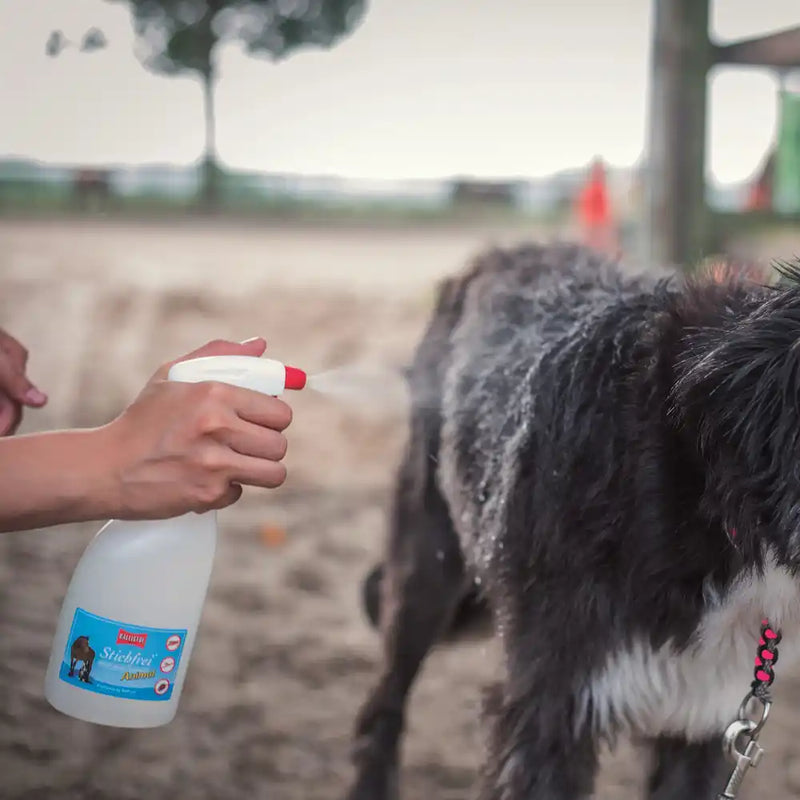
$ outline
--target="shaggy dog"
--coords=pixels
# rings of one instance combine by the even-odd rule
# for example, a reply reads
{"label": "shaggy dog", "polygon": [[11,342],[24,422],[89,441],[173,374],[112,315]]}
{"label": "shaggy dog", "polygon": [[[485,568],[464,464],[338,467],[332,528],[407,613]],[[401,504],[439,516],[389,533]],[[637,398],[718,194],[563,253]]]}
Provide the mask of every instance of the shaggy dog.
{"label": "shaggy dog", "polygon": [[383,800],[394,795],[406,697],[421,663],[478,586],[492,611],[504,658],[499,686],[488,719],[488,752],[481,780],[481,800],[579,800],[593,792],[599,745],[623,733],[649,742],[654,756],[647,789],[651,798],[711,798],[725,783],[720,738],[751,682],[761,618],[765,615],[785,632],[781,660],[789,660],[800,643],[800,594],[795,576],[800,555],[800,272],[789,270],[790,283],[766,288],[731,275],[688,281],[629,278],[599,257],[577,247],[560,245],[489,252],[461,276],[446,282],[409,374],[412,398],[411,436],[398,477],[381,589],[380,620],[385,649],[385,670],[357,720],[356,777],[350,800]]}

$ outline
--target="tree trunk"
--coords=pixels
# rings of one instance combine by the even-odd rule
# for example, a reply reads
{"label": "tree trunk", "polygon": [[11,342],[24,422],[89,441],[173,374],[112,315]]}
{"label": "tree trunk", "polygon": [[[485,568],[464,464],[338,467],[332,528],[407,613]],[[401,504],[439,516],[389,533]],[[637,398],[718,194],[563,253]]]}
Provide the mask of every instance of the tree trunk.
{"label": "tree trunk", "polygon": [[660,265],[690,268],[706,255],[709,241],[709,225],[705,194],[706,85],[713,49],[708,36],[709,0],[654,0],[654,27],[650,97],[650,132],[648,154],[648,242],[652,261]]}
{"label": "tree trunk", "polygon": [[205,146],[203,162],[201,198],[203,207],[207,210],[217,209],[219,197],[219,173],[216,157],[215,127],[214,88],[214,73],[210,71],[202,75],[204,100],[205,130]]}

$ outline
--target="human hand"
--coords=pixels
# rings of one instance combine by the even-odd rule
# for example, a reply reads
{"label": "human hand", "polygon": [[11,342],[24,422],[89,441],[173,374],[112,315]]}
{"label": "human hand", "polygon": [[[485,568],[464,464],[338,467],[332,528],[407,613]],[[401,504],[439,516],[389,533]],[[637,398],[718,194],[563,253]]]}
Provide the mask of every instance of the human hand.
{"label": "human hand", "polygon": [[0,327],[0,437],[14,433],[21,421],[23,406],[40,407],[47,403],[47,398],[26,376],[28,353],[24,346]]}
{"label": "human hand", "polygon": [[[112,475],[106,490],[109,515],[124,519],[166,518],[188,512],[223,508],[235,502],[241,495],[243,485],[275,488],[285,481],[286,471],[282,461],[288,445],[282,431],[291,423],[291,408],[281,400],[249,390],[220,383],[179,383],[166,380],[171,362],[159,369],[137,398],[122,415],[97,433],[105,438],[104,450],[108,455]],[[212,355],[262,355],[267,346],[263,339],[254,339],[240,344],[222,341],[212,342],[176,361]]]}

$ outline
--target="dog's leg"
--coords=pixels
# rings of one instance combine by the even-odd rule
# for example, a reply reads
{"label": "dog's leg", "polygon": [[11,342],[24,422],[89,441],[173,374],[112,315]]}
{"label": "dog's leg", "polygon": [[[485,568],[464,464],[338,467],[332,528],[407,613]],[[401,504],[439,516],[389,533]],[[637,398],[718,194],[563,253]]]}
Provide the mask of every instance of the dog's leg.
{"label": "dog's leg", "polygon": [[397,774],[399,742],[402,734],[407,694],[427,653],[447,628],[462,596],[464,581],[464,566],[458,541],[443,500],[432,484],[421,494],[408,485],[409,473],[407,464],[400,476],[388,555],[384,567],[380,616],[384,653],[384,668],[378,683],[360,712],[357,721],[354,759],[357,767],[356,781],[348,797],[352,800],[385,800],[397,796]]}
{"label": "dog's leg", "polygon": [[700,743],[689,743],[681,738],[661,737],[653,742],[653,764],[648,782],[648,800],[683,800],[683,798],[712,799],[723,787],[728,776],[720,739],[716,738]]}
{"label": "dog's leg", "polygon": [[592,795],[598,762],[595,743],[587,727],[577,731],[571,731],[566,721],[574,702],[571,697],[554,695],[544,686],[533,694],[521,693],[509,698],[512,682],[496,690],[487,707],[487,717],[492,718],[488,756],[482,776],[480,800],[588,800]]}
{"label": "dog's leg", "polygon": [[[564,624],[557,611],[547,605],[549,596],[557,593],[558,586],[530,585],[521,599],[506,595],[493,598],[505,657],[504,675],[484,706],[484,717],[488,738],[481,780],[480,800],[589,800],[593,793],[598,764],[598,741],[591,711],[591,696],[585,693],[587,675],[605,637],[597,630],[588,634],[589,621],[582,626]],[[515,581],[529,572],[525,567],[510,579]]]}

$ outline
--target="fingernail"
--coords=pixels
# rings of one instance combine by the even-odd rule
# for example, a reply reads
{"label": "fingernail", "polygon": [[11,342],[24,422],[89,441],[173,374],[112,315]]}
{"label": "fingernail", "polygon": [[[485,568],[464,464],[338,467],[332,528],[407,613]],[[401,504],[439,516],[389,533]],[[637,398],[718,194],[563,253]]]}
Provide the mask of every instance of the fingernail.
{"label": "fingernail", "polygon": [[264,337],[260,337],[256,336],[258,337],[254,337],[241,341],[240,343],[241,345],[245,345],[256,342],[264,341],[263,338]]}
{"label": "fingernail", "polygon": [[24,397],[26,403],[37,406],[43,405],[47,400],[47,396],[33,386],[26,393]]}

